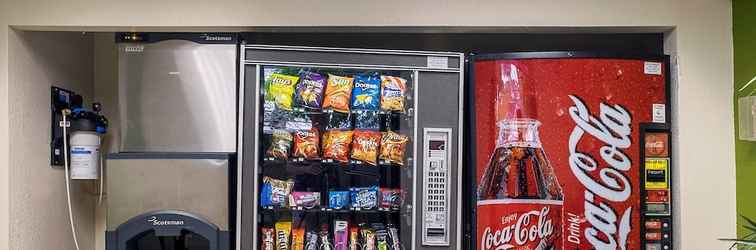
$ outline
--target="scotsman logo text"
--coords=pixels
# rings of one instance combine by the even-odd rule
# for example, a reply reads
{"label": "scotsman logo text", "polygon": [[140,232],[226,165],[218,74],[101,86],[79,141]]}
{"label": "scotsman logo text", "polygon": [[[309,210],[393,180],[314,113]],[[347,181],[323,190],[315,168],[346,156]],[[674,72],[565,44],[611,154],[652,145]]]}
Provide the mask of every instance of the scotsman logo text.
{"label": "scotsman logo text", "polygon": [[179,225],[184,225],[184,221],[178,220],[159,220],[156,216],[152,216],[146,221],[152,224],[154,226],[160,226]]}
{"label": "scotsman logo text", "polygon": [[[632,186],[625,172],[630,170],[632,164],[630,159],[623,151],[631,146],[631,116],[622,106],[600,103],[600,111],[599,118],[592,116],[582,100],[577,97],[569,95],[575,105],[569,108],[569,113],[576,126],[572,131],[569,140],[569,162],[571,170],[574,175],[586,189],[584,193],[584,216],[590,224],[583,232],[584,236],[595,249],[627,249],[627,236],[631,230],[630,221],[633,207],[626,208],[620,217],[617,213],[616,208],[612,206],[612,202],[624,202],[631,196]],[[578,151],[577,146],[585,132],[606,144],[597,152],[606,165],[601,167],[591,154]],[[599,174],[597,179],[588,174],[595,171]],[[568,241],[575,243],[577,238],[568,237]],[[594,197],[598,196],[600,200]]]}
{"label": "scotsman logo text", "polygon": [[207,41],[231,41],[232,39],[232,37],[228,36],[206,36],[205,39]]}

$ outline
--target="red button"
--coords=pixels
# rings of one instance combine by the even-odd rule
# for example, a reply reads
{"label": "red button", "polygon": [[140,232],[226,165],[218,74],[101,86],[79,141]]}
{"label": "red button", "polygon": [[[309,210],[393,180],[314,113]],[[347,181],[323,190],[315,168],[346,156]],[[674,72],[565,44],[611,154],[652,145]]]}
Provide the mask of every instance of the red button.
{"label": "red button", "polygon": [[662,225],[663,224],[659,221],[655,221],[649,220],[645,222],[645,227],[648,229],[661,229]]}
{"label": "red button", "polygon": [[662,236],[663,235],[659,232],[647,232],[645,235],[645,239],[648,240],[661,240]]}

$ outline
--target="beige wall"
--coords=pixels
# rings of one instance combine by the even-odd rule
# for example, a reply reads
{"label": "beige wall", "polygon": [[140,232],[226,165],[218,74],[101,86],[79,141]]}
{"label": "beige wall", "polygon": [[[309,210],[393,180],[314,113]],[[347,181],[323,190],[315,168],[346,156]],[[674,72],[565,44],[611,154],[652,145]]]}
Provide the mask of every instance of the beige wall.
{"label": "beige wall", "polygon": [[[19,25],[26,29],[99,30],[156,30],[147,26],[162,26],[162,30],[183,30],[187,27],[206,27],[221,26],[231,30],[267,26],[474,26],[502,30],[515,27],[520,31],[525,27],[563,27],[555,30],[563,31],[573,27],[633,27],[625,30],[656,31],[673,29],[667,40],[668,49],[675,57],[677,83],[673,85],[674,125],[676,132],[676,175],[677,225],[676,238],[680,249],[723,249],[727,246],[715,238],[735,236],[735,204],[732,87],[732,49],[731,2],[726,0],[639,0],[633,1],[573,0],[556,2],[545,0],[515,1],[480,0],[476,1],[402,1],[398,0],[368,1],[335,0],[326,2],[301,0],[293,1],[228,0],[216,1],[197,0],[133,1],[72,0],[65,1],[25,0],[12,3],[12,7],[0,7],[0,50],[5,50],[9,34],[3,31],[7,25]],[[0,149],[7,148],[9,141],[1,136],[20,132],[0,124]],[[16,113],[9,113],[3,102],[0,106],[0,121],[24,119]],[[9,92],[3,92],[8,83],[4,73],[0,75],[0,100],[6,100]],[[0,73],[8,67],[4,51],[0,51]],[[0,169],[0,181],[17,177]],[[17,82],[10,82],[10,89],[31,87]],[[38,169],[48,167],[19,162],[24,167]],[[38,145],[24,144],[19,146],[30,150]],[[8,189],[0,188],[0,203]],[[48,119],[41,119],[35,122],[46,123]],[[50,184],[27,180],[42,185]]]}
{"label": "beige wall", "polygon": [[[119,144],[118,130],[120,124],[118,111],[117,107],[118,103],[118,81],[117,77],[118,65],[117,60],[118,56],[113,33],[96,33],[94,37],[94,99],[103,105],[102,113],[109,119],[109,132],[103,138],[102,152],[109,153],[113,153],[117,152],[117,145]],[[96,207],[95,214],[96,219],[95,230],[95,249],[100,250],[105,250],[104,233],[106,227],[105,220],[107,209],[105,205]],[[107,202],[107,193],[103,198],[103,203]],[[107,160],[102,163],[107,164]],[[107,165],[105,169],[107,172]]]}
{"label": "beige wall", "polygon": [[[10,31],[9,36],[9,56],[10,60],[9,81],[13,83],[9,89],[10,125],[10,141],[14,143],[10,148],[9,174],[10,178],[10,249],[73,249],[65,192],[64,171],[60,168],[51,168],[49,162],[50,115],[49,110],[50,86],[53,85],[72,90],[86,97],[94,95],[93,80],[93,39],[91,35],[83,35],[77,32],[38,32]],[[94,242],[94,194],[91,181],[71,181],[72,205],[76,221],[78,240],[82,249],[92,249]]]}

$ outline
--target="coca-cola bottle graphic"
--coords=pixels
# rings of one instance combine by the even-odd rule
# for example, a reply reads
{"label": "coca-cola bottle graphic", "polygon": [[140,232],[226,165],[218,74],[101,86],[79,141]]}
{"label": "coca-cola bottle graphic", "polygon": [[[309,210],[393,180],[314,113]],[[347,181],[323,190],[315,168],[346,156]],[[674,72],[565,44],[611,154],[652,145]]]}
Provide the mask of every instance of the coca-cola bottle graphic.
{"label": "coca-cola bottle graphic", "polygon": [[499,85],[496,105],[498,134],[496,148],[491,156],[478,186],[478,223],[479,249],[561,249],[562,243],[561,231],[563,196],[553,168],[543,149],[539,136],[538,129],[541,123],[534,118],[536,114],[534,105],[535,91],[527,88],[526,82],[521,79],[522,72],[512,64],[502,64],[501,73],[501,81]]}

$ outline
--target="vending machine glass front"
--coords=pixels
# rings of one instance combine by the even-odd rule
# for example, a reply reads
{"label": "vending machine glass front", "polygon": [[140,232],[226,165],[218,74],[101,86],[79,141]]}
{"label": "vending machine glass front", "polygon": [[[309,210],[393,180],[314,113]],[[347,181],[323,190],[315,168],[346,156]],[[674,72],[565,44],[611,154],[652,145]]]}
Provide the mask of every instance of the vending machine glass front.
{"label": "vending machine glass front", "polygon": [[259,69],[259,133],[257,175],[258,180],[257,229],[258,249],[274,249],[278,245],[287,245],[294,249],[411,249],[411,239],[413,211],[413,179],[416,124],[413,112],[415,105],[415,72],[407,70],[382,70],[363,67],[350,68],[306,67],[261,65]]}

